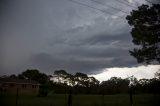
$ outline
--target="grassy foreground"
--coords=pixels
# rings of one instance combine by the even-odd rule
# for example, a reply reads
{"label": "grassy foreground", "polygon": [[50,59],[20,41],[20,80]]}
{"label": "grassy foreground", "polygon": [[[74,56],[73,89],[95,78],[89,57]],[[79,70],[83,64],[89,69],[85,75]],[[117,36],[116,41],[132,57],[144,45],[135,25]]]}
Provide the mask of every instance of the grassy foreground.
{"label": "grassy foreground", "polygon": [[[105,94],[104,99],[102,95],[73,95],[72,98],[72,106],[130,106],[129,97],[126,93],[125,95],[106,95]],[[36,95],[24,93],[19,93],[18,96],[18,106],[66,106],[67,102],[67,94],[66,96],[63,94],[51,94],[46,97],[37,97]],[[160,95],[142,94],[144,95],[134,95],[133,98],[134,102],[134,106],[160,106]],[[0,99],[0,106],[16,106],[16,93],[11,93],[13,94],[1,94]]]}

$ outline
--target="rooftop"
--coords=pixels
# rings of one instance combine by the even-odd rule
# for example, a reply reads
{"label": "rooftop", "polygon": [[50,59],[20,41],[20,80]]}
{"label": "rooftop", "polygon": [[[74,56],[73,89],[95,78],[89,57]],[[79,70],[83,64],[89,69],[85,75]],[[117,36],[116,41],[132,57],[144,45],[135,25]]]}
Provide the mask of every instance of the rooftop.
{"label": "rooftop", "polygon": [[40,84],[38,82],[33,80],[22,79],[8,78],[0,78],[0,83],[17,83],[22,84],[20,83],[27,84],[38,84],[36,85]]}

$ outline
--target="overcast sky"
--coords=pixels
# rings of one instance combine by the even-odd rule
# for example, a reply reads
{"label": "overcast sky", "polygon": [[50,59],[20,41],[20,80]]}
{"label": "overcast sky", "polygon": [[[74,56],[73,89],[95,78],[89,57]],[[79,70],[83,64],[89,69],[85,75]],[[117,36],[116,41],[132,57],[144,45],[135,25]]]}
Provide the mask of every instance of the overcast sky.
{"label": "overcast sky", "polygon": [[[1,53],[0,66],[1,74],[16,74],[26,70],[27,69],[38,69],[42,72],[48,73],[52,73],[56,70],[61,69],[68,70],[66,71],[72,73],[79,72],[83,72],[89,74],[103,72],[101,71],[108,68],[114,68],[118,67],[120,69],[124,68],[141,66],[141,64],[137,64],[136,60],[131,56],[128,51],[133,49],[132,38],[130,34],[131,28],[125,19],[126,14],[139,5],[143,3],[148,4],[145,0],[140,0],[135,1],[131,0],[120,0],[121,2],[125,2],[125,4],[121,3],[116,0],[97,0],[106,5],[106,6],[99,4],[89,0],[75,0],[81,3],[88,5],[88,7],[68,0],[0,0],[0,47]],[[118,8],[117,10],[107,6],[109,5],[113,7]],[[127,3],[132,6],[125,5]],[[117,73],[116,69],[114,72]],[[157,0],[152,0],[155,2]]]}

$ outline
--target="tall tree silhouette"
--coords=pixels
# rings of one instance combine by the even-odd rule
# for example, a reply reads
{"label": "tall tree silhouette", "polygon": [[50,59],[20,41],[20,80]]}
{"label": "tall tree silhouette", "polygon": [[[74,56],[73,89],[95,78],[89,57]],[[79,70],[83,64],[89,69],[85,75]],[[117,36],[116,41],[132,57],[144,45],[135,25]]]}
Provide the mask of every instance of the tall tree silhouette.
{"label": "tall tree silhouette", "polygon": [[129,25],[133,26],[132,27],[132,31],[131,32],[133,40],[131,41],[138,46],[131,51],[130,50],[130,54],[136,58],[138,63],[146,63],[148,64],[152,62],[153,63],[157,62],[160,63],[160,4],[153,4],[152,6],[144,5],[143,5],[139,7],[138,6],[138,10],[133,10],[126,18],[128,21]]}
{"label": "tall tree silhouette", "polygon": [[34,69],[29,69],[25,71],[18,75],[19,78],[21,79],[34,80],[40,83],[40,84],[44,84],[49,82],[49,77],[45,74],[38,71],[40,70]]}

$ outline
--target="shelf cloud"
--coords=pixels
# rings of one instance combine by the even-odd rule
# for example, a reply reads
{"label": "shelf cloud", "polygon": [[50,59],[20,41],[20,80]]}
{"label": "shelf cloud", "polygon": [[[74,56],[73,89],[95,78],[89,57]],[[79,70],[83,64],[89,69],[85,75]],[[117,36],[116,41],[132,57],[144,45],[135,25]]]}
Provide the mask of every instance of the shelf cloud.
{"label": "shelf cloud", "polygon": [[[132,39],[130,34],[131,28],[128,24],[125,18],[126,17],[127,14],[100,5],[96,5],[95,3],[84,0],[78,1],[85,3],[112,13],[114,15],[103,13],[94,9],[73,3],[68,0],[5,0],[1,0],[0,3],[0,50],[2,51],[0,54],[1,57],[0,62],[0,74],[7,74],[18,73],[30,68],[34,68],[38,69],[43,72],[48,73],[52,73],[58,69],[63,69],[71,73],[79,72],[83,72],[89,74],[96,72],[100,72],[104,69],[113,69],[116,67],[122,68],[125,67],[132,67],[138,65],[136,59],[131,56],[128,51],[133,49]],[[115,8],[119,8],[129,12],[133,9],[115,1],[110,0],[106,1],[102,0],[103,3],[109,3],[109,5],[118,6]],[[113,18],[118,15],[125,17],[123,18]],[[119,71],[116,70],[113,72],[117,73]],[[139,3],[142,4],[142,1]]]}

